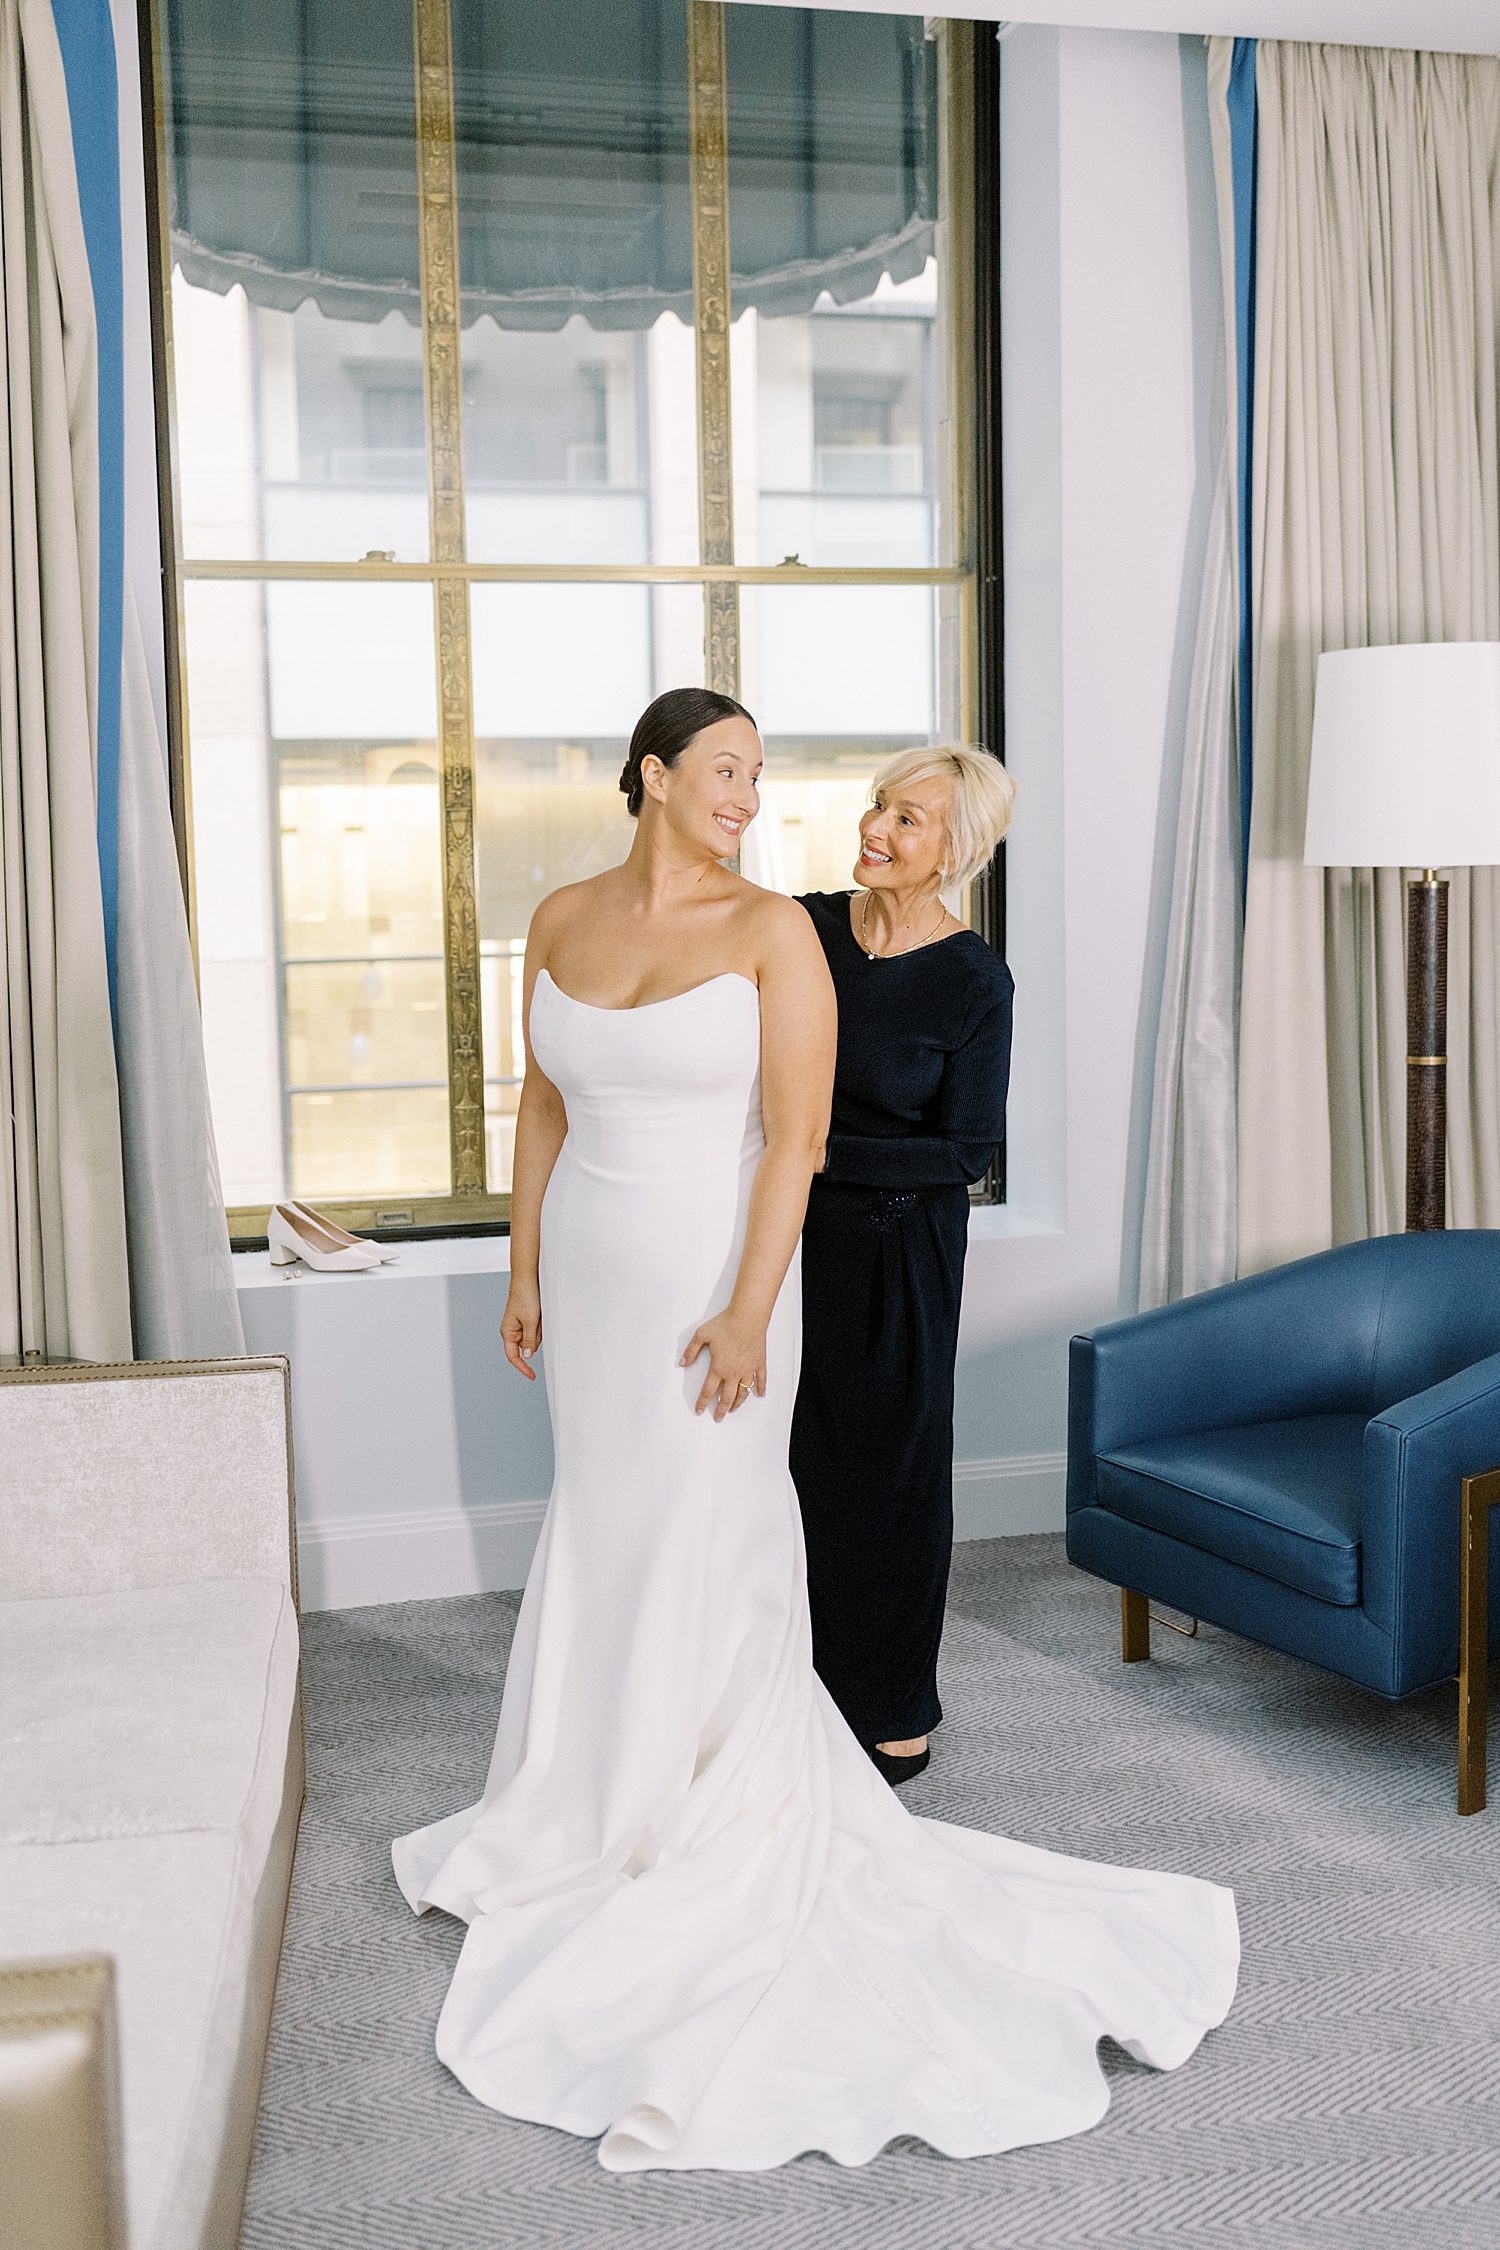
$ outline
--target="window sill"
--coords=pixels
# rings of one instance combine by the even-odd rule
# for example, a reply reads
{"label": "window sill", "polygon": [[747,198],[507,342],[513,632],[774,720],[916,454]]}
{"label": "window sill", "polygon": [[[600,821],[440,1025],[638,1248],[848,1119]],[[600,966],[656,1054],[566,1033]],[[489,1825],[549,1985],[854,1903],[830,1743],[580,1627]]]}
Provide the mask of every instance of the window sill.
{"label": "window sill", "polygon": [[[401,1243],[399,1261],[357,1273],[318,1273],[300,1265],[272,1267],[268,1251],[236,1251],[233,1258],[237,1289],[279,1288],[285,1285],[393,1285],[460,1274],[510,1271],[510,1237],[449,1235],[441,1238]],[[1061,1228],[1028,1217],[1008,1206],[975,1206],[968,1217],[970,1242],[1061,1235]]]}
{"label": "window sill", "polygon": [[235,1251],[233,1261],[237,1290],[278,1288],[292,1282],[300,1286],[393,1285],[460,1274],[510,1271],[510,1241],[508,1236],[487,1235],[474,1237],[454,1236],[401,1243],[399,1261],[364,1271],[319,1273],[300,1264],[273,1267],[268,1251]]}

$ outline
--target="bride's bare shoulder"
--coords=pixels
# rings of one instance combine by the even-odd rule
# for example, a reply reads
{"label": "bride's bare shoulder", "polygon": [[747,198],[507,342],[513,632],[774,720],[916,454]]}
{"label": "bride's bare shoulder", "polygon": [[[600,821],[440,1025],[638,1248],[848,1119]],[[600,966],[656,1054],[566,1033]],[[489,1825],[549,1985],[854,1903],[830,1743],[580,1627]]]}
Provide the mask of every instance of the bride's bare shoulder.
{"label": "bride's bare shoulder", "polygon": [[577,920],[586,919],[597,910],[601,891],[610,885],[616,871],[608,870],[603,873],[554,890],[538,903],[532,914],[528,941],[530,945],[544,948],[564,934]]}
{"label": "bride's bare shoulder", "polygon": [[737,909],[746,921],[765,931],[791,931],[808,920],[805,910],[793,899],[781,893],[768,890],[743,878],[738,878]]}
{"label": "bride's bare shoulder", "polygon": [[814,958],[822,962],[822,948],[810,916],[797,900],[746,882],[744,888],[749,895],[740,904],[747,931],[751,934],[757,956],[764,963],[784,961],[791,963]]}

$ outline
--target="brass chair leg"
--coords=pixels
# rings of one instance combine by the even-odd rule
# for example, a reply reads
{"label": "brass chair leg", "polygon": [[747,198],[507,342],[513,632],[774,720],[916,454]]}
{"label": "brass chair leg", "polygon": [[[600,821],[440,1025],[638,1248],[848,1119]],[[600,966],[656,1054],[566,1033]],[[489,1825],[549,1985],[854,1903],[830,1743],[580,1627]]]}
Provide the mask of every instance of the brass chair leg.
{"label": "brass chair leg", "polygon": [[1500,1501],[1500,1469],[1462,1479],[1460,1537],[1460,1616],[1458,1813],[1465,1816],[1484,1810],[1487,1802],[1487,1746],[1489,1509]]}
{"label": "brass chair leg", "polygon": [[1121,1588],[1122,1660],[1126,1663],[1144,1661],[1150,1658],[1150,1625],[1148,1596],[1125,1588]]}

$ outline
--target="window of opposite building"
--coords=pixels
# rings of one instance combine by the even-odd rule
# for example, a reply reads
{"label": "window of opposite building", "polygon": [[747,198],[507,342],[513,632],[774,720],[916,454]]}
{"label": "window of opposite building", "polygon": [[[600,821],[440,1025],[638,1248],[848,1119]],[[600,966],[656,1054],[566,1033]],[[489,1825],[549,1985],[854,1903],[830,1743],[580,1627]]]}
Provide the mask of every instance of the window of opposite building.
{"label": "window of opposite building", "polygon": [[[521,1075],[520,972],[531,912],[549,890],[619,862],[632,832],[617,780],[635,718],[663,688],[703,682],[741,695],[759,721],[767,754],[761,812],[741,855],[748,877],[787,892],[846,887],[871,771],[898,746],[984,735],[993,620],[976,428],[996,408],[984,378],[993,253],[975,170],[992,164],[993,34],[924,18],[676,0],[374,0],[353,11],[313,0],[243,10],[223,0],[158,0],[164,422],[171,430],[180,800],[190,824],[192,900],[216,1133],[232,1233],[252,1239],[278,1197],[308,1197],[363,1228],[484,1225],[505,1219]],[[974,887],[972,918],[994,931],[993,885]]]}

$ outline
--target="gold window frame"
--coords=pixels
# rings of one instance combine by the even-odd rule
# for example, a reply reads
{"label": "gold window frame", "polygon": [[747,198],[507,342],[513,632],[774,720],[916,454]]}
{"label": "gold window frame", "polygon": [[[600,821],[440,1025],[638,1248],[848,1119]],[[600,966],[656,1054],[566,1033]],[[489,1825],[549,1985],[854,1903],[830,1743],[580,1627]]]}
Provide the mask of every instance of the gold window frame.
{"label": "gold window frame", "polygon": [[[440,1196],[320,1200],[319,1207],[352,1231],[395,1235],[486,1230],[509,1224],[510,1195],[489,1192],[486,1165],[474,812],[475,791],[469,587],[480,582],[699,585],[705,590],[705,684],[739,695],[741,585],[939,587],[939,633],[958,646],[945,671],[958,680],[957,733],[972,741],[978,708],[978,583],[975,547],[974,160],[975,24],[943,18],[930,26],[939,43],[939,206],[936,247],[947,318],[941,327],[938,485],[943,494],[941,563],[927,569],[736,565],[734,557],[731,415],[727,94],[724,0],[687,0],[700,556],[698,565],[474,564],[467,559],[459,327],[458,215],[450,0],[412,0],[430,561],[419,563],[187,558],[182,552],[173,373],[162,0],[140,0],[143,99],[146,107],[152,300],[174,823],[196,959],[196,922],[185,645],[185,586],[191,581],[420,582],[432,585],[437,666],[444,945],[451,1192]],[[238,1248],[265,1242],[268,1207],[229,1207],[229,1234]]]}

